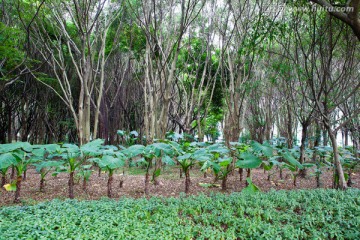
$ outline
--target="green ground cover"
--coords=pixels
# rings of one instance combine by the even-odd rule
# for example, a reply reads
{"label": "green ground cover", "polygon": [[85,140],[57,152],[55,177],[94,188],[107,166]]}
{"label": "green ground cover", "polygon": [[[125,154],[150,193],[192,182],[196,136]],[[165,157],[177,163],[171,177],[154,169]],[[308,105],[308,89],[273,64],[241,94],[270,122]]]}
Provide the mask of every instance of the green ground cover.
{"label": "green ground cover", "polygon": [[343,191],[318,189],[318,190],[272,191],[265,193],[248,194],[244,193],[236,193],[229,195],[220,194],[208,196],[203,195],[177,198],[161,198],[139,199],[123,198],[118,201],[107,199],[97,201],[55,200],[31,206],[22,206],[4,207],[0,209],[0,239],[331,239],[360,239],[360,191],[353,189]]}

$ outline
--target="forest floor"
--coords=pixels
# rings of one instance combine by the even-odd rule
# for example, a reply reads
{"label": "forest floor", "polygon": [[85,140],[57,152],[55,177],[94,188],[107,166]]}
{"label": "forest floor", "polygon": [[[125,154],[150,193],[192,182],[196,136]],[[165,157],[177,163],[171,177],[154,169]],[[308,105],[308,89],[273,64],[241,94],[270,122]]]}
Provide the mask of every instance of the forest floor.
{"label": "forest floor", "polygon": [[[55,199],[66,199],[68,195],[68,174],[62,173],[55,177],[50,175],[46,177],[45,191],[40,193],[39,189],[40,175],[32,168],[27,171],[27,178],[22,184],[21,194],[22,204],[29,205],[44,201]],[[316,180],[312,170],[308,170],[308,175],[304,178],[297,177],[297,186],[293,186],[293,179],[289,171],[283,170],[283,179],[280,179],[278,169],[271,177],[270,181],[267,180],[269,174],[260,169],[255,169],[251,171],[253,183],[259,187],[261,191],[268,191],[272,189],[278,190],[283,189],[289,190],[294,189],[309,189],[316,188]],[[125,175],[118,173],[114,175],[115,177],[113,184],[113,194],[115,199],[125,196],[136,198],[144,197],[144,169],[135,168],[125,169]],[[150,185],[150,196],[178,197],[181,192],[184,192],[184,184],[185,178],[180,178],[179,168],[175,167],[165,167],[159,177],[161,185]],[[77,178],[75,189],[75,198],[81,200],[93,200],[102,198],[107,196],[107,173],[101,173],[100,178],[95,170],[89,180],[86,191],[82,190],[82,180]],[[207,178],[197,169],[192,169],[191,174],[191,179],[190,194],[207,194],[220,192],[225,193],[220,189],[221,180],[217,181],[215,187],[207,187],[201,186],[201,182],[210,184],[214,182],[214,177],[208,174]],[[244,180],[240,182],[239,174],[236,172],[228,178],[226,193],[239,192],[245,187],[245,180],[246,172],[244,171]],[[2,188],[0,191],[0,206],[11,205],[14,197],[14,192],[7,192]],[[328,170],[323,170],[321,177],[322,188],[331,188],[332,184],[332,172]],[[360,172],[352,173],[353,188],[360,188]],[[119,183],[122,178],[124,182],[121,188]]]}

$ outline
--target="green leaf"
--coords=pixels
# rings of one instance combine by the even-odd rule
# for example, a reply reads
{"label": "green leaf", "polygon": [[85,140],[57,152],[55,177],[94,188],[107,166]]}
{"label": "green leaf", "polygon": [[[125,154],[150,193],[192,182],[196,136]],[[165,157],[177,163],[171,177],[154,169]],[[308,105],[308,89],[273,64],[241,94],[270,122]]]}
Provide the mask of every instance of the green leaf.
{"label": "green leaf", "polygon": [[247,183],[248,181],[248,186],[241,191],[244,193],[246,193],[253,194],[260,191],[260,189],[254,184],[252,182],[251,178],[247,177],[249,178],[246,178]]}
{"label": "green leaf", "polygon": [[36,170],[37,172],[41,172],[42,169],[48,169],[52,167],[58,167],[64,164],[63,163],[62,161],[44,161],[36,164],[32,164],[36,167]]}
{"label": "green leaf", "polygon": [[153,178],[156,177],[160,176],[161,172],[161,169],[156,169],[153,173]]}
{"label": "green leaf", "polygon": [[102,151],[101,153],[100,149],[104,143],[104,140],[102,139],[96,139],[92,141],[81,146],[81,151],[85,152],[83,153],[89,156],[96,156],[101,155]]}
{"label": "green leaf", "polygon": [[16,150],[21,149],[27,152],[31,152],[32,150],[32,146],[27,142],[13,142],[15,143],[1,144],[0,145],[0,153],[6,153],[11,152]]}
{"label": "green leaf", "polygon": [[8,153],[4,153],[6,154],[1,154],[0,157],[0,169],[6,169],[10,167],[11,165],[15,165],[16,164],[16,160],[14,156],[12,155],[14,154]]}
{"label": "green leaf", "polygon": [[238,160],[236,163],[236,167],[241,168],[256,168],[260,166],[262,162],[262,160],[254,155],[250,153],[246,152],[243,153],[242,154],[241,152],[240,157],[245,160]]}
{"label": "green leaf", "polygon": [[105,157],[104,155],[99,163],[100,168],[106,168],[112,170],[119,168],[124,166],[124,160],[120,158],[116,158],[112,156],[108,156],[106,155]]}
{"label": "green leaf", "polygon": [[299,161],[298,161],[287,151],[283,152],[281,154],[285,161],[289,163],[291,165],[300,169],[303,169],[304,168]]}
{"label": "green leaf", "polygon": [[176,164],[174,160],[170,157],[166,155],[162,157],[162,162],[167,165],[171,165],[172,166]]}
{"label": "green leaf", "polygon": [[136,144],[138,145],[133,145],[128,148],[125,150],[123,150],[123,153],[129,157],[134,157],[138,155],[143,154],[144,150],[145,150],[145,146],[141,145]]}
{"label": "green leaf", "polygon": [[252,141],[250,144],[253,149],[255,152],[259,152],[268,157],[272,157],[273,155],[274,150],[270,145],[266,144],[261,144],[256,141]]}

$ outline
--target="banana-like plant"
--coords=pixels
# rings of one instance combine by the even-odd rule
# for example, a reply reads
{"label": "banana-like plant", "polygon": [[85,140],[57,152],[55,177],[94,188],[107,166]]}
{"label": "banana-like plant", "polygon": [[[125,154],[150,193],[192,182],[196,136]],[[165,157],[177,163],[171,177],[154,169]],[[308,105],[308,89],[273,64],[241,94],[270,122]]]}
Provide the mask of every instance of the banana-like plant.
{"label": "banana-like plant", "polygon": [[9,167],[13,166],[16,162],[16,160],[12,153],[4,153],[2,154],[0,154],[0,172],[2,176],[1,179],[1,183],[0,187],[3,187],[6,183],[6,175],[9,168]]}
{"label": "banana-like plant", "polygon": [[93,172],[92,168],[91,170],[92,165],[82,165],[80,169],[80,170],[77,175],[83,179],[82,186],[83,191],[86,191],[87,189],[87,183],[90,179],[91,176]]}
{"label": "banana-like plant", "polygon": [[58,167],[63,165],[64,163],[61,161],[41,161],[41,162],[33,164],[36,168],[36,170],[40,175],[40,181],[39,190],[40,192],[44,192],[45,184],[45,178],[48,174],[48,173],[52,171]]}
{"label": "banana-like plant", "polygon": [[[146,146],[137,144],[138,145],[133,145],[126,149],[122,151],[128,158],[133,158],[138,156],[141,158],[137,162],[145,166],[146,170],[145,177],[145,182],[144,191],[147,196],[149,193],[150,174],[150,170],[153,164],[154,158],[162,158],[162,162],[170,161],[172,156],[175,155],[175,150],[171,145],[164,142],[158,142]],[[160,168],[153,171],[153,178],[159,176],[161,172]]]}
{"label": "banana-like plant", "polygon": [[50,172],[60,166],[64,163],[61,161],[48,160],[48,157],[60,151],[60,146],[57,144],[46,144],[44,145],[32,145],[33,149],[32,152],[33,158],[38,160],[37,163],[33,164],[36,167],[36,171],[40,174],[40,180],[39,191],[42,192],[44,191],[45,183],[45,178],[48,174]]}
{"label": "banana-like plant", "polygon": [[16,180],[13,182],[9,184],[4,185],[5,189],[8,191],[15,191],[14,203],[19,203],[20,201],[20,197],[22,180],[23,180],[22,176],[24,172],[27,168],[27,166],[38,161],[36,158],[32,158],[31,155],[32,147],[29,143],[25,142],[17,142],[15,143],[7,144],[3,144],[0,149],[0,153],[3,152],[7,152],[12,154],[14,158],[14,159],[11,160],[15,160],[12,165],[15,169],[16,171]]}
{"label": "banana-like plant", "polygon": [[182,151],[183,155],[178,156],[176,159],[185,175],[185,193],[188,193],[189,191],[191,181],[190,178],[190,168],[199,162],[211,161],[212,157],[212,155],[208,153],[207,153],[205,149],[199,149],[197,148],[193,149],[189,149],[188,147],[187,151],[189,152]]}
{"label": "banana-like plant", "polygon": [[110,155],[104,155],[101,159],[99,158],[94,159],[93,161],[97,162],[98,166],[102,169],[108,172],[107,192],[107,196],[112,199],[113,193],[112,195],[113,175],[115,171],[115,170],[120,168],[124,166],[126,157],[125,156],[125,155],[119,152],[117,152],[114,156]]}
{"label": "banana-like plant", "polygon": [[[205,149],[206,153],[210,154],[211,156],[210,160],[206,159],[205,161],[202,161],[202,164],[201,171],[205,171],[209,168],[211,168],[214,173],[215,177],[214,181],[215,183],[218,179],[222,180],[222,190],[226,190],[227,186],[227,180],[229,173],[233,170],[232,168],[232,164],[231,164],[233,160],[231,156],[229,156],[230,150],[224,146],[224,145],[216,143],[208,146]],[[201,158],[200,161],[202,160]]]}

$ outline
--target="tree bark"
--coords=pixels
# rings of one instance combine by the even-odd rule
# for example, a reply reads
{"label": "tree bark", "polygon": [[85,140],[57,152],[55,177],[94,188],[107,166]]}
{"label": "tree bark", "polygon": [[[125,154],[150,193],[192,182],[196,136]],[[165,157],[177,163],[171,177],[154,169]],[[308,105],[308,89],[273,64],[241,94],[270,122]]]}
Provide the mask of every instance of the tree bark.
{"label": "tree bark", "polygon": [[46,179],[41,178],[40,183],[39,191],[42,192],[44,192],[45,180]]}
{"label": "tree bark", "polygon": [[149,195],[149,184],[150,176],[149,171],[147,171],[145,177],[145,187],[144,192],[145,190],[145,195]]}
{"label": "tree bark", "polygon": [[227,189],[227,175],[225,175],[224,177],[223,175],[222,182],[221,186],[223,191],[226,191]]}
{"label": "tree bark", "polygon": [[190,182],[190,168],[188,168],[185,173],[185,193],[187,194],[189,192],[191,180]]}
{"label": "tree bark", "polygon": [[70,199],[74,199],[74,172],[70,172],[68,184],[69,190],[69,197]]}
{"label": "tree bark", "polygon": [[83,178],[83,182],[82,187],[83,191],[86,191],[87,187],[87,182],[85,178]]}
{"label": "tree bark", "polygon": [[15,194],[14,203],[20,203],[20,194],[21,188],[22,176],[20,175],[21,176],[17,176],[16,186],[16,190]]}
{"label": "tree bark", "polygon": [[334,158],[334,162],[336,167],[336,172],[338,176],[339,180],[339,188],[343,190],[346,190],[348,186],[347,185],[344,174],[343,170],[339,157],[338,147],[336,142],[336,138],[334,134],[330,128],[330,126],[327,126],[328,134],[332,144]]}
{"label": "tree bark", "polygon": [[239,178],[241,179],[239,179],[241,183],[243,180],[243,168],[239,168],[238,172],[239,170]]}
{"label": "tree bark", "polygon": [[112,198],[112,188],[113,178],[113,174],[111,173],[109,173],[109,176],[107,184],[108,191],[107,192],[107,196],[110,198]]}
{"label": "tree bark", "polygon": [[1,180],[1,187],[3,187],[6,183],[6,175],[2,175]]}
{"label": "tree bark", "polygon": [[[309,123],[307,122],[303,123],[302,124],[302,135],[301,140],[300,153],[300,157],[299,161],[302,165],[305,161],[305,150],[306,144],[307,132]],[[300,169],[298,175],[303,178],[307,175],[307,173],[306,168],[302,168],[304,169]]]}

